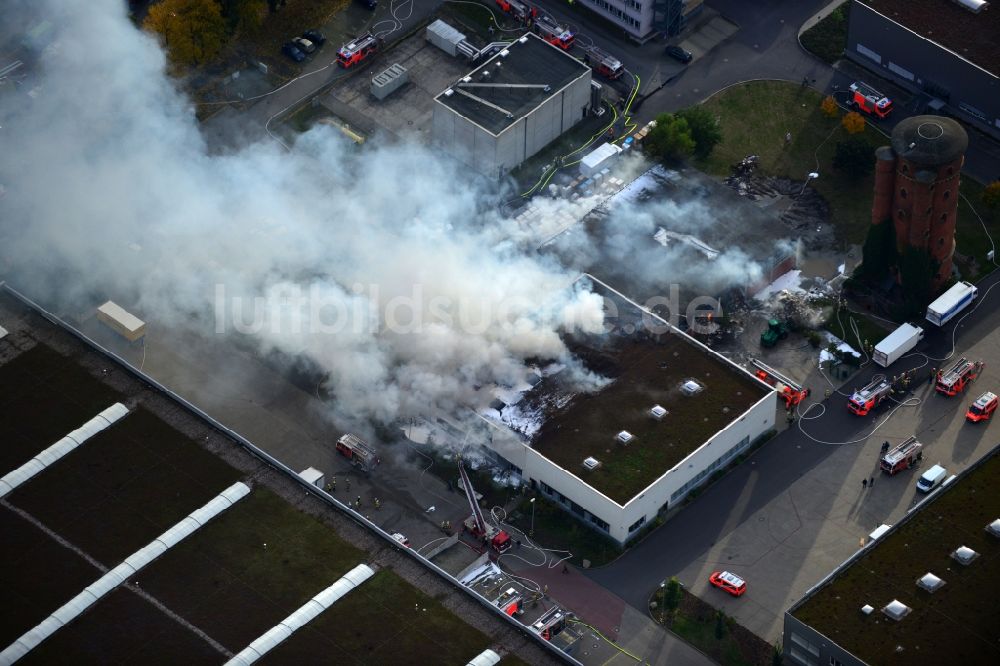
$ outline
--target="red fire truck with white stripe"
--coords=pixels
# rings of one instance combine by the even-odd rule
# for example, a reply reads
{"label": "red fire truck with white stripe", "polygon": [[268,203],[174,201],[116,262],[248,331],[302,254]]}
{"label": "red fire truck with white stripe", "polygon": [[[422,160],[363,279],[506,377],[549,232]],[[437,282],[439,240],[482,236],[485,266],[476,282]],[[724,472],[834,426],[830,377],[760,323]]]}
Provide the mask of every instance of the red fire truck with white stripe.
{"label": "red fire truck with white stripe", "polygon": [[754,358],[751,362],[757,377],[774,388],[778,394],[784,401],[787,409],[797,406],[811,393],[810,389],[802,387],[769,366]]}
{"label": "red fire truck with white stripe", "polygon": [[615,80],[621,77],[625,70],[621,61],[600,49],[592,46],[586,49],[585,62],[587,62],[595,72],[611,80]]}
{"label": "red fire truck with white stripe", "polygon": [[892,386],[890,382],[884,379],[876,379],[861,389],[854,392],[847,403],[848,410],[859,416],[864,416],[891,396],[892,390]]}
{"label": "red fire truck with white stripe", "polygon": [[381,49],[382,43],[381,39],[369,32],[343,45],[337,53],[337,61],[340,66],[345,69],[349,68],[361,62]]}
{"label": "red fire truck with white stripe", "polygon": [[849,88],[852,96],[848,102],[848,106],[862,111],[870,115],[874,115],[879,118],[886,118],[892,110],[893,106],[892,100],[869,85],[862,82],[853,82]]}
{"label": "red fire truck with white stripe", "polygon": [[558,24],[549,17],[544,15],[538,17],[533,26],[536,33],[547,42],[564,50],[569,50],[575,42],[575,34],[571,31]]}
{"label": "red fire truck with white stripe", "polygon": [[527,23],[528,19],[533,19],[537,16],[538,12],[537,8],[521,0],[496,0],[496,2],[503,12],[510,14],[523,23]]}
{"label": "red fire truck with white stripe", "polygon": [[358,436],[348,433],[340,437],[336,443],[336,450],[350,461],[350,463],[366,472],[372,471],[381,461],[374,450]]}
{"label": "red fire truck with white stripe", "polygon": [[983,366],[981,361],[973,362],[963,357],[947,372],[938,371],[935,388],[937,392],[949,396],[953,396],[963,391],[973,381],[978,377]]}
{"label": "red fire truck with white stripe", "polygon": [[574,614],[563,609],[557,606],[554,606],[539,617],[539,619],[530,626],[531,631],[545,640],[550,641],[564,629],[565,629],[570,618],[574,617]]}
{"label": "red fire truck with white stripe", "polygon": [[922,459],[922,445],[915,437],[911,437],[906,440],[889,451],[883,456],[880,462],[880,469],[891,476],[900,471],[911,468]]}
{"label": "red fire truck with white stripe", "polygon": [[476,498],[474,489],[468,475],[463,461],[459,459],[459,466],[460,478],[466,494],[472,513],[463,523],[464,530],[481,542],[487,544],[497,553],[503,553],[511,547],[512,543],[510,536],[502,529],[486,522],[484,516]]}

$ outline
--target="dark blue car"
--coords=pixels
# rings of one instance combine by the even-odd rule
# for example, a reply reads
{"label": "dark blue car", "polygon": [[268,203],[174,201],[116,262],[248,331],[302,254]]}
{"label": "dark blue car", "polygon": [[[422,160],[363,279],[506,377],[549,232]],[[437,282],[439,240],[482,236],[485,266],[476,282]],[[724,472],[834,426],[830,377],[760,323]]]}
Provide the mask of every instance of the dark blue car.
{"label": "dark blue car", "polygon": [[282,53],[296,62],[302,62],[306,57],[305,53],[301,50],[292,42],[286,42],[282,48]]}

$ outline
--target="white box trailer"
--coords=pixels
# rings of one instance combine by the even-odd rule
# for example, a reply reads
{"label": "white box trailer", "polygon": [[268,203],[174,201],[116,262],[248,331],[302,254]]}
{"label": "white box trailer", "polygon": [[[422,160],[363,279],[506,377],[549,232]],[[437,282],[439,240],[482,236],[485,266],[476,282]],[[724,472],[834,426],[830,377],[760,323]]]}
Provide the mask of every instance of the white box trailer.
{"label": "white box trailer", "polygon": [[97,309],[96,318],[131,342],[136,342],[144,337],[146,330],[146,326],[144,322],[112,301],[108,301]]}
{"label": "white box trailer", "polygon": [[588,178],[592,177],[603,169],[611,164],[614,159],[618,157],[622,151],[620,147],[611,143],[605,143],[583,157],[580,163],[579,170],[580,174]]}
{"label": "white box trailer", "polygon": [[971,303],[978,295],[978,289],[970,283],[962,281],[955,284],[928,306],[925,319],[938,326],[943,326]]}
{"label": "white box trailer", "polygon": [[876,345],[872,357],[873,361],[882,367],[886,368],[915,347],[922,338],[924,334],[923,328],[905,323]]}

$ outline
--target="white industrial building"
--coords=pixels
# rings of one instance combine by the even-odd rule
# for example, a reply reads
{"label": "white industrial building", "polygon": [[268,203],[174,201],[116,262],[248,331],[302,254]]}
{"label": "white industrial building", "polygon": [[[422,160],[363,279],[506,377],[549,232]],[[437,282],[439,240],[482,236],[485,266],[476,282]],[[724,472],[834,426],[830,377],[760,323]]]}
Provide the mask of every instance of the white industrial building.
{"label": "white industrial building", "polygon": [[[576,397],[528,443],[519,437],[494,434],[487,446],[519,472],[524,481],[595,529],[624,544],[661,513],[680,503],[691,491],[707,482],[713,473],[726,467],[774,427],[777,403],[776,392],[741,367],[675,328],[672,332],[651,346],[636,365],[637,373],[628,367],[612,384],[596,394]],[[622,483],[638,460],[648,466],[638,477]],[[628,459],[629,451],[639,457]]]}
{"label": "white industrial building", "polygon": [[704,0],[578,0],[581,5],[617,24],[634,39],[643,42],[662,34],[673,36],[679,34],[686,26],[689,19],[702,10]]}
{"label": "white industrial building", "polygon": [[589,67],[531,33],[519,38],[436,97],[433,116],[433,141],[463,164],[492,180],[498,180],[582,120],[590,108],[591,92],[591,71]]}

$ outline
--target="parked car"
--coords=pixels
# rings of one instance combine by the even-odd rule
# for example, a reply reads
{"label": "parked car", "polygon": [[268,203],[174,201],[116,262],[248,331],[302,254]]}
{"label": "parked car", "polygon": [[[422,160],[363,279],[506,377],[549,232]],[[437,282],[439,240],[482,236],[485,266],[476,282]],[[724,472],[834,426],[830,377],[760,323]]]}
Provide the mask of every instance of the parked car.
{"label": "parked car", "polygon": [[400,533],[394,533],[390,536],[395,540],[401,545],[407,548],[410,548],[410,542],[408,538],[404,535]]}
{"label": "parked car", "polygon": [[711,574],[709,581],[712,585],[721,589],[736,597],[742,596],[746,592],[747,586],[745,581],[740,577],[732,573],[724,571],[719,573],[718,571]]}
{"label": "parked car", "polygon": [[690,63],[693,58],[692,54],[679,46],[673,45],[665,47],[665,54],[668,56],[685,64]]}
{"label": "parked car", "polygon": [[296,62],[301,62],[306,59],[306,54],[302,52],[294,42],[287,42],[282,47],[282,53]]}
{"label": "parked car", "polygon": [[315,44],[309,40],[301,37],[292,40],[295,45],[303,52],[307,54],[313,53],[317,48]]}
{"label": "parked car", "polygon": [[318,47],[322,47],[326,43],[326,38],[317,30],[310,29],[302,33],[301,37],[308,40]]}
{"label": "parked car", "polygon": [[363,6],[370,10],[375,10],[378,4],[378,0],[358,0]]}

